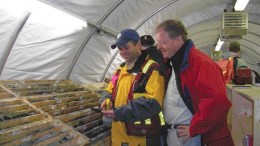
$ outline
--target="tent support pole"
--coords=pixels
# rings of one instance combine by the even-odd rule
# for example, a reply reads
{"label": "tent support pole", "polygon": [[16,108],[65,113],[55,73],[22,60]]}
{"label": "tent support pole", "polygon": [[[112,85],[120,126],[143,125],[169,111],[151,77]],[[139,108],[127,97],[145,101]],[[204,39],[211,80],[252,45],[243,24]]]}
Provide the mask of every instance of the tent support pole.
{"label": "tent support pole", "polygon": [[105,76],[107,72],[113,61],[117,55],[119,51],[118,48],[115,53],[114,53],[112,57],[109,61],[100,79],[100,82],[103,82],[105,80]]}
{"label": "tent support pole", "polygon": [[[88,23],[96,28],[94,28],[92,29],[88,36],[87,35],[84,41],[80,47],[79,50],[74,58],[66,75],[65,74],[65,79],[69,79],[69,78],[76,63],[81,53],[86,45],[94,34],[98,29],[95,27],[102,28],[103,30],[107,30],[107,32],[111,35],[113,35],[112,31],[108,31],[108,29],[104,29],[105,28],[98,25],[100,25],[104,22],[107,17],[112,13],[114,9],[120,5],[124,0],[121,0],[116,3],[115,3],[113,7],[109,9],[108,13],[105,14],[104,17],[103,17],[99,20],[97,24],[91,23],[92,22]],[[114,36],[116,36],[115,34]]]}
{"label": "tent support pole", "polygon": [[20,21],[20,22],[14,31],[6,47],[2,57],[0,61],[0,77],[1,77],[4,67],[11,51],[14,44],[17,38],[25,24],[29,17],[31,13],[27,11],[26,11],[21,20]]}
{"label": "tent support pole", "polygon": [[[171,1],[162,7],[160,8],[156,11],[151,14],[145,19],[135,27],[135,31],[136,30],[139,28],[147,21],[152,17],[165,8],[178,1],[179,0],[173,0]],[[106,67],[100,79],[100,82],[103,82],[105,80],[105,76],[108,70],[112,63],[119,51],[117,50],[113,55]]]}

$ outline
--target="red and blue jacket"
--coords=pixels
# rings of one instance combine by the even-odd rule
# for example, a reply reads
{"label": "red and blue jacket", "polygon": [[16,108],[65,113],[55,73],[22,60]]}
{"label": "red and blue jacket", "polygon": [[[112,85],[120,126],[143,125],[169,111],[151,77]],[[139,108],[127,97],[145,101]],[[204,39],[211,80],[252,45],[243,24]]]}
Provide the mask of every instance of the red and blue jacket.
{"label": "red and blue jacket", "polygon": [[230,145],[230,146],[234,145],[232,140],[231,135],[227,122],[227,115],[229,110],[231,106],[231,102],[227,99],[226,89],[221,68],[208,56],[197,49],[195,47],[192,41],[188,39],[181,49],[184,49],[181,59],[180,65],[176,71],[175,67],[175,72],[177,71],[180,82],[178,83],[181,89],[180,95],[182,95],[184,99],[187,99],[186,103],[191,103],[192,109],[193,117],[190,124],[190,135],[192,136],[201,135],[203,144],[209,145],[211,146]]}

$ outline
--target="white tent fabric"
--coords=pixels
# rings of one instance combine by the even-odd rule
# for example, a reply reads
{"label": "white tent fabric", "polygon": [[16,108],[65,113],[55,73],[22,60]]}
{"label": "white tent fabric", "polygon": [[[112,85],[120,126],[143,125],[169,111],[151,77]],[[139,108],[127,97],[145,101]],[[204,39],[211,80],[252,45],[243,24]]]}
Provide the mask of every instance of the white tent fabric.
{"label": "white tent fabric", "polygon": [[[109,77],[115,69],[122,61],[120,56],[116,55],[117,51],[110,49],[110,45],[114,42],[118,32],[125,28],[132,28],[137,30],[141,35],[146,34],[154,35],[154,30],[157,25],[164,20],[169,19],[181,19],[188,29],[189,36],[194,42],[197,47],[205,53],[210,54],[210,50],[213,49],[218,40],[221,26],[221,21],[224,9],[232,10],[235,0],[133,0],[43,0],[37,1],[53,7],[74,17],[70,18],[62,19],[60,12],[48,10],[37,11],[29,10],[21,4],[18,8],[22,9],[17,13],[17,9],[10,9],[10,1],[18,2],[18,0],[1,0],[0,5],[0,64],[3,68],[0,78],[2,80],[50,79],[71,79],[79,83],[90,83],[102,81],[105,75]],[[260,0],[250,0],[245,10],[248,12],[249,18],[248,34],[240,40],[242,56],[254,70],[260,72],[260,38]],[[229,42],[225,42],[222,49],[227,52]],[[31,11],[26,21],[24,16],[29,13],[26,11]],[[23,0],[24,3],[30,0]],[[79,23],[80,20],[86,23]],[[26,24],[22,25],[23,20]],[[21,31],[18,30],[20,25]],[[13,37],[17,34],[17,38]],[[115,54],[115,59],[112,58]],[[12,39],[14,43],[12,46]]]}

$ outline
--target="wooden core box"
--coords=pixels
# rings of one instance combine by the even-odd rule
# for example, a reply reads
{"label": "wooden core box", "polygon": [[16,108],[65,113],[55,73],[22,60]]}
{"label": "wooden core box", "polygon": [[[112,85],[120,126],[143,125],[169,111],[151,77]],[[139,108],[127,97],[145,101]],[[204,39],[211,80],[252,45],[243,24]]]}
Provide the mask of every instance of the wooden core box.
{"label": "wooden core box", "polygon": [[56,146],[60,145],[65,146],[80,145],[78,146],[87,145],[97,145],[106,139],[107,146],[111,145],[107,140],[110,136],[110,129],[104,126],[102,122],[102,114],[92,111],[91,108],[98,106],[99,94],[90,90],[89,89],[70,80],[26,80],[22,81],[14,80],[0,81],[0,145],[4,145],[8,146],[13,145],[29,146],[30,145],[45,145]]}

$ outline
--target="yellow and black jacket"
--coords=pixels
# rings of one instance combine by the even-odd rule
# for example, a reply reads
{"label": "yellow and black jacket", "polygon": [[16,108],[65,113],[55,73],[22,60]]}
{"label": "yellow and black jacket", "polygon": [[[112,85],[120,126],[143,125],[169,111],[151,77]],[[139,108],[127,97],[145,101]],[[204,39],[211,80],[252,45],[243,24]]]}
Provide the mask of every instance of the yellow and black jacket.
{"label": "yellow and black jacket", "polygon": [[[165,79],[162,72],[158,68],[158,64],[154,61],[149,58],[146,54],[142,54],[137,60],[133,68],[128,71],[126,67],[123,63],[118,69],[115,73],[110,82],[107,88],[100,99],[100,103],[107,98],[110,98],[114,105],[115,120],[112,124],[111,137],[113,146],[119,146],[123,144],[130,146],[134,146],[138,145],[142,146],[149,145],[154,145],[154,142],[159,140],[154,141],[153,137],[158,137],[161,133],[161,131],[153,131],[152,135],[147,129],[156,129],[153,127],[149,127],[149,125],[155,124],[158,126],[164,126],[165,124],[163,116],[161,111],[162,107],[163,100],[165,93]],[[130,132],[127,128],[129,124],[135,127],[136,124],[138,128]],[[156,121],[156,123],[152,122]]]}

